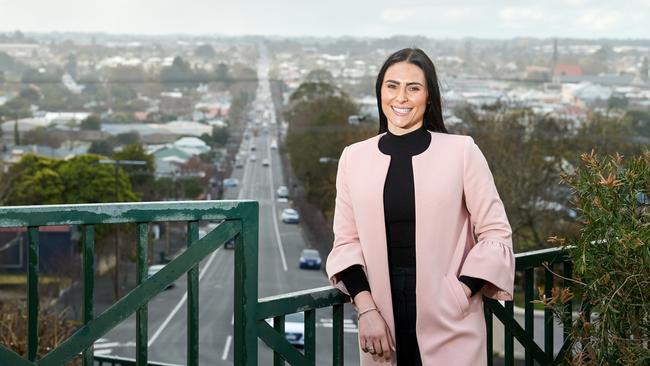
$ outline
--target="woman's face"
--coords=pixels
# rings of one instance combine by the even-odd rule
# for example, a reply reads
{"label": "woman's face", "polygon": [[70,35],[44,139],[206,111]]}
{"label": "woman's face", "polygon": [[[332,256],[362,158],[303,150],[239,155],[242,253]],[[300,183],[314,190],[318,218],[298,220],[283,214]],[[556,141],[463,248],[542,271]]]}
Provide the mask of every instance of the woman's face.
{"label": "woman's face", "polygon": [[406,62],[399,62],[392,65],[386,70],[381,88],[381,96],[382,110],[388,121],[388,130],[395,135],[401,135],[417,129],[422,126],[424,113],[427,105],[428,97],[427,87],[424,72],[416,65]]}

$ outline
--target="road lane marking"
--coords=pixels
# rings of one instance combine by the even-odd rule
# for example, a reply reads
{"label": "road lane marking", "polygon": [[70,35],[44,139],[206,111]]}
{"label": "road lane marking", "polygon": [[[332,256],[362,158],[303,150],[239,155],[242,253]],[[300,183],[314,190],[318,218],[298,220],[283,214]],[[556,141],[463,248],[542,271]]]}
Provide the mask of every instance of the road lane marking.
{"label": "road lane marking", "polygon": [[[273,223],[276,239],[282,262],[284,271],[288,271],[288,267],[287,264],[284,250],[281,239],[278,225],[277,214],[276,202],[273,198],[275,194],[274,188],[273,173],[273,164],[269,164],[269,174],[270,184],[271,200]],[[271,160],[271,152],[270,145],[267,137],[267,147],[269,160]]]}
{"label": "road lane marking", "polygon": [[229,352],[231,343],[232,341],[232,337],[233,336],[229,335],[226,340],[226,345],[225,343],[224,349],[222,355],[222,360],[226,360],[228,357]]}
{"label": "road lane marking", "polygon": [[[165,320],[150,339],[148,343],[148,347],[150,347],[160,335],[175,315],[180,309],[187,300],[187,291],[185,291],[184,295]],[[201,270],[199,274],[199,282],[204,276],[211,264],[216,255],[222,247],[219,247],[213,252],[205,266]]]}

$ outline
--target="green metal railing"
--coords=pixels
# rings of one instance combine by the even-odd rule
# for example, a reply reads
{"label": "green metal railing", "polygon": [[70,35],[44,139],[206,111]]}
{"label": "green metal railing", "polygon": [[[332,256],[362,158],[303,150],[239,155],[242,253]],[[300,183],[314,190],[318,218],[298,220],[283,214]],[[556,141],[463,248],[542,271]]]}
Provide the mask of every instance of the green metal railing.
{"label": "green metal railing", "polygon": [[[193,201],[189,202],[173,202],[0,207],[0,227],[27,227],[28,242],[27,295],[28,308],[27,329],[27,355],[23,357],[0,345],[1,366],[62,365],[81,354],[84,366],[102,363],[109,365],[164,365],[148,362],[147,303],[157,294],[183,275],[187,273],[188,289],[187,312],[187,365],[198,365],[199,309],[198,266],[201,260],[235,236],[234,365],[254,366],[258,364],[258,337],[271,347],[274,353],[274,365],[282,365],[286,361],[293,365],[316,365],[316,309],[331,308],[333,313],[332,365],[343,365],[343,306],[350,299],[331,286],[258,299],[258,203],[254,201]],[[70,337],[41,358],[37,359],[38,341],[38,227],[50,225],[83,225],[83,282],[84,288],[83,311],[83,326]],[[552,272],[554,267],[562,268],[565,284],[571,277],[571,262],[560,248],[516,254],[516,270],[523,274],[525,320],[523,329],[513,317],[514,301],[508,301],[502,305],[498,301],[486,299],[484,308],[488,332],[487,339],[488,364],[492,365],[494,336],[492,330],[494,315],[504,326],[506,365],[514,365],[514,338],[524,347],[527,366],[536,362],[543,365],[555,364],[566,350],[568,332],[564,333],[565,346],[555,358],[553,350],[553,315],[545,309],[544,350],[533,340],[533,303],[535,296],[536,272],[543,270],[544,294],[549,297],[556,279]],[[94,225],[135,223],[137,227],[137,286],[103,313],[95,318],[92,300],[94,288]],[[149,222],[187,221],[187,249],[153,276],[147,279],[147,236]],[[93,343],[133,313],[136,313],[136,360],[93,355]],[[285,315],[303,311],[305,316],[305,341],[304,352],[299,351],[286,340],[284,333]],[[222,220],[221,224],[202,239],[198,240],[198,223],[202,220]],[[572,303],[565,305],[565,313],[571,318]],[[274,318],[273,327],[266,322],[266,318]]]}
{"label": "green metal railing", "polygon": [[[27,353],[25,358],[0,345],[0,358],[3,366],[51,365],[56,366],[63,365],[81,354],[83,366],[93,365],[93,343],[131,315],[136,312],[136,365],[149,365],[147,350],[147,305],[150,300],[182,275],[187,274],[187,365],[198,365],[199,307],[198,266],[202,260],[232,237],[236,237],[235,260],[235,278],[238,283],[257,283],[257,266],[242,265],[242,256],[257,257],[259,204],[255,201],[192,201],[188,202],[170,202],[101,204],[32,206],[0,207],[0,227],[27,228],[28,243],[27,292]],[[37,357],[38,346],[39,280],[38,276],[39,246],[38,237],[39,227],[52,225],[83,225],[84,238],[83,243],[83,325],[71,336],[41,358]],[[137,286],[100,315],[95,317],[92,299],[94,289],[95,225],[134,223],[137,227]],[[147,235],[149,222],[187,222],[187,249],[153,276],[147,278]],[[248,299],[257,299],[257,285],[244,288],[238,286],[235,298],[235,315],[238,326],[235,330],[235,342],[241,342],[245,337],[242,331],[250,331],[255,325],[247,315]],[[201,220],[217,220],[223,222],[199,241],[198,225]]]}
{"label": "green metal railing", "polygon": [[[236,354],[248,355],[246,359],[239,359],[242,364],[236,361],[236,365],[257,365],[257,337],[263,340],[274,351],[274,366],[283,365],[285,360],[292,365],[315,365],[315,310],[319,308],[333,307],[333,335],[332,365],[343,365],[343,305],[350,299],[331,286],[320,288],[261,299],[253,304],[248,305],[249,317],[255,316],[257,327],[256,332],[247,333],[247,339],[236,347]],[[553,330],[554,320],[551,310],[544,310],[544,349],[542,350],[533,339],[534,310],[532,301],[536,299],[534,290],[536,281],[535,276],[536,269],[544,268],[544,292],[547,297],[551,297],[551,290],[555,282],[555,277],[551,271],[555,267],[562,267],[564,286],[568,286],[567,279],[571,278],[572,263],[563,250],[554,248],[531,252],[516,254],[516,271],[523,272],[524,286],[524,329],[514,318],[514,301],[506,301],[503,306],[499,301],[485,298],[484,307],[486,321],[488,365],[493,365],[493,316],[503,323],[505,342],[505,366],[514,365],[514,339],[518,340],[525,350],[525,365],[533,365],[534,360],[541,365],[557,364],[566,350],[568,332],[564,331],[564,345],[555,358],[553,347]],[[302,354],[284,338],[284,315],[305,311],[305,350]],[[572,303],[568,302],[565,307],[565,312],[571,320]],[[270,317],[274,318],[273,328],[264,321]],[[252,282],[243,284],[244,287],[257,286]]]}
{"label": "green metal railing", "polygon": [[[569,281],[572,277],[572,263],[564,250],[555,248],[515,254],[515,268],[518,273],[523,272],[524,302],[524,328],[521,327],[514,317],[514,301],[507,301],[503,304],[493,299],[484,299],[484,309],[486,321],[487,337],[488,366],[493,366],[493,314],[504,326],[505,350],[505,366],[514,366],[514,338],[523,346],[525,354],[525,366],[532,366],[535,360],[539,365],[551,365],[558,364],[567,350],[569,333],[567,329],[571,324],[564,324],[563,346],[554,358],[554,341],[553,328],[555,320],[551,310],[544,308],[544,347],[543,351],[533,338],[534,330],[534,305],[532,301],[538,299],[535,295],[535,283],[543,282],[544,296],[551,298],[551,292],[557,279],[554,273],[559,273],[554,268],[562,268],[563,286],[569,286]],[[571,319],[573,303],[570,299],[565,305],[564,312],[567,319]],[[543,281],[538,281],[535,274],[543,268]]]}

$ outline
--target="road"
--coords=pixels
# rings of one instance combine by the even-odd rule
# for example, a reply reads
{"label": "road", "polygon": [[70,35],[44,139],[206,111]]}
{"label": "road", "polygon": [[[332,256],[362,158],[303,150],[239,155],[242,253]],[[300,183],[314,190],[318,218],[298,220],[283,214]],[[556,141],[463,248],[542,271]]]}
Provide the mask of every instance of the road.
{"label": "road", "polygon": [[[278,125],[272,104],[268,77],[269,61],[263,46],[258,66],[259,88],[251,112],[250,140],[242,141],[241,155],[246,154],[246,162],[243,168],[234,170],[232,177],[240,180],[240,186],[226,189],[224,199],[253,199],[260,202],[259,236],[259,296],[263,297],[328,285],[324,271],[300,270],[298,264],[300,251],[309,246],[299,225],[283,224],[280,220],[281,210],[289,206],[290,202],[280,202],[275,199],[275,190],[284,183],[277,149],[271,149],[271,142],[277,135]],[[233,315],[234,251],[220,248],[200,264],[200,333],[199,358],[201,365],[233,365]],[[182,365],[186,364],[186,280],[183,276],[173,288],[158,295],[149,304],[149,360]],[[95,354],[114,355],[131,358],[135,356],[135,315],[120,324],[95,344]],[[331,336],[331,308],[317,311],[317,364],[330,364],[332,351]],[[356,325],[347,316],[345,334],[345,365],[358,365],[358,357]],[[272,351],[260,341],[258,355],[260,365],[272,365]],[[269,158],[270,166],[264,167],[261,163],[264,158]],[[255,154],[257,158],[255,162],[249,160],[251,154]],[[256,147],[256,151],[250,151],[250,143]],[[255,128],[260,133],[251,133]],[[323,259],[328,253],[321,253]],[[352,314],[348,307],[346,314]]]}

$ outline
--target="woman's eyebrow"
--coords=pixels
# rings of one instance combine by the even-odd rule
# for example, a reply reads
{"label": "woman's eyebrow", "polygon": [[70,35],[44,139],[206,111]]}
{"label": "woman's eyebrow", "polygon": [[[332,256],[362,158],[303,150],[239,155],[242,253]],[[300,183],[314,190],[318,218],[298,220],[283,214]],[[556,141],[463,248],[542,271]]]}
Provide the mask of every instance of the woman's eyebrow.
{"label": "woman's eyebrow", "polygon": [[[424,85],[418,82],[407,82],[406,85],[408,86],[413,85],[417,85],[424,86]],[[392,80],[386,80],[385,83],[393,83],[398,85],[402,84],[398,81]]]}

